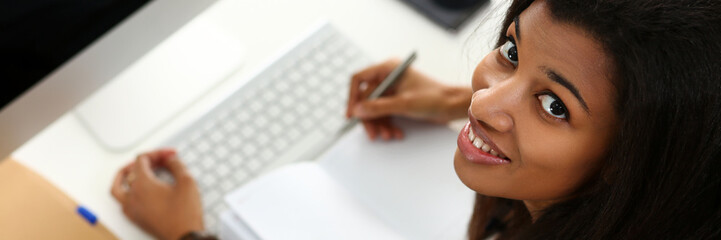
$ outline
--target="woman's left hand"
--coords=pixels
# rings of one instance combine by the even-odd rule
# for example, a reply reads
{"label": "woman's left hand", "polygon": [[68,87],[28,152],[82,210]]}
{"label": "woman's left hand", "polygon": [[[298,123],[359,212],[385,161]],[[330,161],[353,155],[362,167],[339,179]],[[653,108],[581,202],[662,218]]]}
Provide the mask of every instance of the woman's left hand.
{"label": "woman's left hand", "polygon": [[[157,238],[177,240],[185,234],[191,231],[203,231],[202,208],[199,194],[196,184],[173,150],[158,150],[139,155],[135,161],[122,168],[116,175],[111,191],[115,199],[121,204],[124,214],[133,222],[144,230]],[[164,167],[172,174],[175,180],[174,184],[164,182],[157,178],[152,169],[158,167]]]}

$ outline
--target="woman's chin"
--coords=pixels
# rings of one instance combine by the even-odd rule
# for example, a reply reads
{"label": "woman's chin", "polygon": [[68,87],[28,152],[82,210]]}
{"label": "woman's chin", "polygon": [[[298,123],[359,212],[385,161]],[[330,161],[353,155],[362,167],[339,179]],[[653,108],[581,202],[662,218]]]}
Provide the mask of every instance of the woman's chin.
{"label": "woman's chin", "polygon": [[464,171],[468,171],[469,170],[463,167],[464,163],[467,163],[468,160],[467,160],[458,147],[457,146],[454,156],[454,169],[456,173],[456,174],[463,184],[475,191],[470,184],[469,180]]}
{"label": "woman's chin", "polygon": [[485,173],[474,172],[474,168],[484,167],[482,166],[474,166],[464,155],[457,147],[454,157],[454,169],[458,177],[464,185],[473,191],[479,194],[487,196],[498,196],[498,189],[496,189],[491,185],[487,184],[493,182],[483,176],[487,174]]}

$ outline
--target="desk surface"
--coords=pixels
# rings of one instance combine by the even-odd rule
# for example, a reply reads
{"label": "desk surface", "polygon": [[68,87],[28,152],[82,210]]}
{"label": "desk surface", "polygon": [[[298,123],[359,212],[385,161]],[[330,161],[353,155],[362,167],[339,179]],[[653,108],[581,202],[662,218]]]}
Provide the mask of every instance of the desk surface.
{"label": "desk surface", "polygon": [[400,1],[378,0],[348,0],[344,1],[316,0],[220,0],[198,17],[208,18],[229,34],[236,36],[246,50],[245,63],[235,74],[189,107],[177,117],[146,139],[135,148],[125,152],[110,152],[99,145],[79,122],[73,114],[66,114],[39,134],[12,155],[45,177],[76,201],[94,211],[108,228],[121,239],[148,239],[149,237],[125,218],[119,206],[110,193],[110,187],[116,171],[131,160],[138,153],[153,149],[175,132],[187,125],[237,87],[240,82],[286,45],[319,21],[327,19],[367,51],[373,59],[379,61],[392,57],[402,57],[412,50],[417,50],[419,57],[413,66],[441,81],[459,85],[469,85],[471,73],[476,63],[490,50],[499,30],[499,24],[505,11],[506,1],[496,0],[477,13],[470,23],[456,33],[448,33]]}

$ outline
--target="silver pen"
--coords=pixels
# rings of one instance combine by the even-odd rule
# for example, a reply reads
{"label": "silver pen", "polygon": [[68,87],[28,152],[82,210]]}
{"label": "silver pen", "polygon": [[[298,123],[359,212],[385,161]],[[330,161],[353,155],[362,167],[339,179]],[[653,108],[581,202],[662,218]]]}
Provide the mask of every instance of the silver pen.
{"label": "silver pen", "polygon": [[[414,50],[411,55],[407,57],[405,61],[392,70],[390,74],[375,88],[367,98],[367,100],[371,100],[379,98],[385,92],[400,79],[400,77],[416,58],[416,53]],[[348,131],[360,121],[358,118],[354,117],[348,120],[347,120],[343,127],[338,131],[338,135],[342,135]]]}

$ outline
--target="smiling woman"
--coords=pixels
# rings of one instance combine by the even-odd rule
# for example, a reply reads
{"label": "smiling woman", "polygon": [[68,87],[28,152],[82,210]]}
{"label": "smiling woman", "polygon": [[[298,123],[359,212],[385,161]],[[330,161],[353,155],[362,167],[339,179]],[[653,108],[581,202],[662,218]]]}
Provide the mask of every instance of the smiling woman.
{"label": "smiling woman", "polygon": [[[375,101],[349,100],[349,106],[356,110],[352,114],[366,119],[365,127],[372,138],[378,135],[388,139],[400,131],[386,116],[397,115],[429,119],[425,116],[464,117],[457,109],[466,109],[469,122],[458,135],[454,165],[460,180],[477,193],[475,210],[469,226],[469,238],[476,239],[715,239],[721,237],[721,155],[721,59],[721,2],[690,0],[608,0],[576,1],[546,0],[516,0],[510,7],[496,48],[477,65],[472,78],[472,91],[464,93],[460,87],[434,86],[435,96],[411,86],[425,77],[411,68],[393,94]],[[354,77],[354,82],[374,83],[382,73],[398,63],[391,61],[367,69]],[[470,105],[457,104],[454,99],[465,96]],[[435,114],[418,115],[418,111]]]}
{"label": "smiling woman", "polygon": [[611,1],[527,1],[514,1],[508,13],[497,52],[489,54],[477,67],[473,79],[473,97],[470,109],[471,122],[464,130],[487,139],[510,159],[506,165],[489,165],[473,161],[472,155],[485,152],[468,147],[469,137],[464,131],[459,136],[459,149],[454,162],[460,179],[479,194],[469,230],[471,239],[483,239],[495,235],[505,239],[700,239],[718,238],[721,219],[721,180],[718,175],[721,145],[721,62],[715,56],[721,53],[721,3],[704,1]]}

